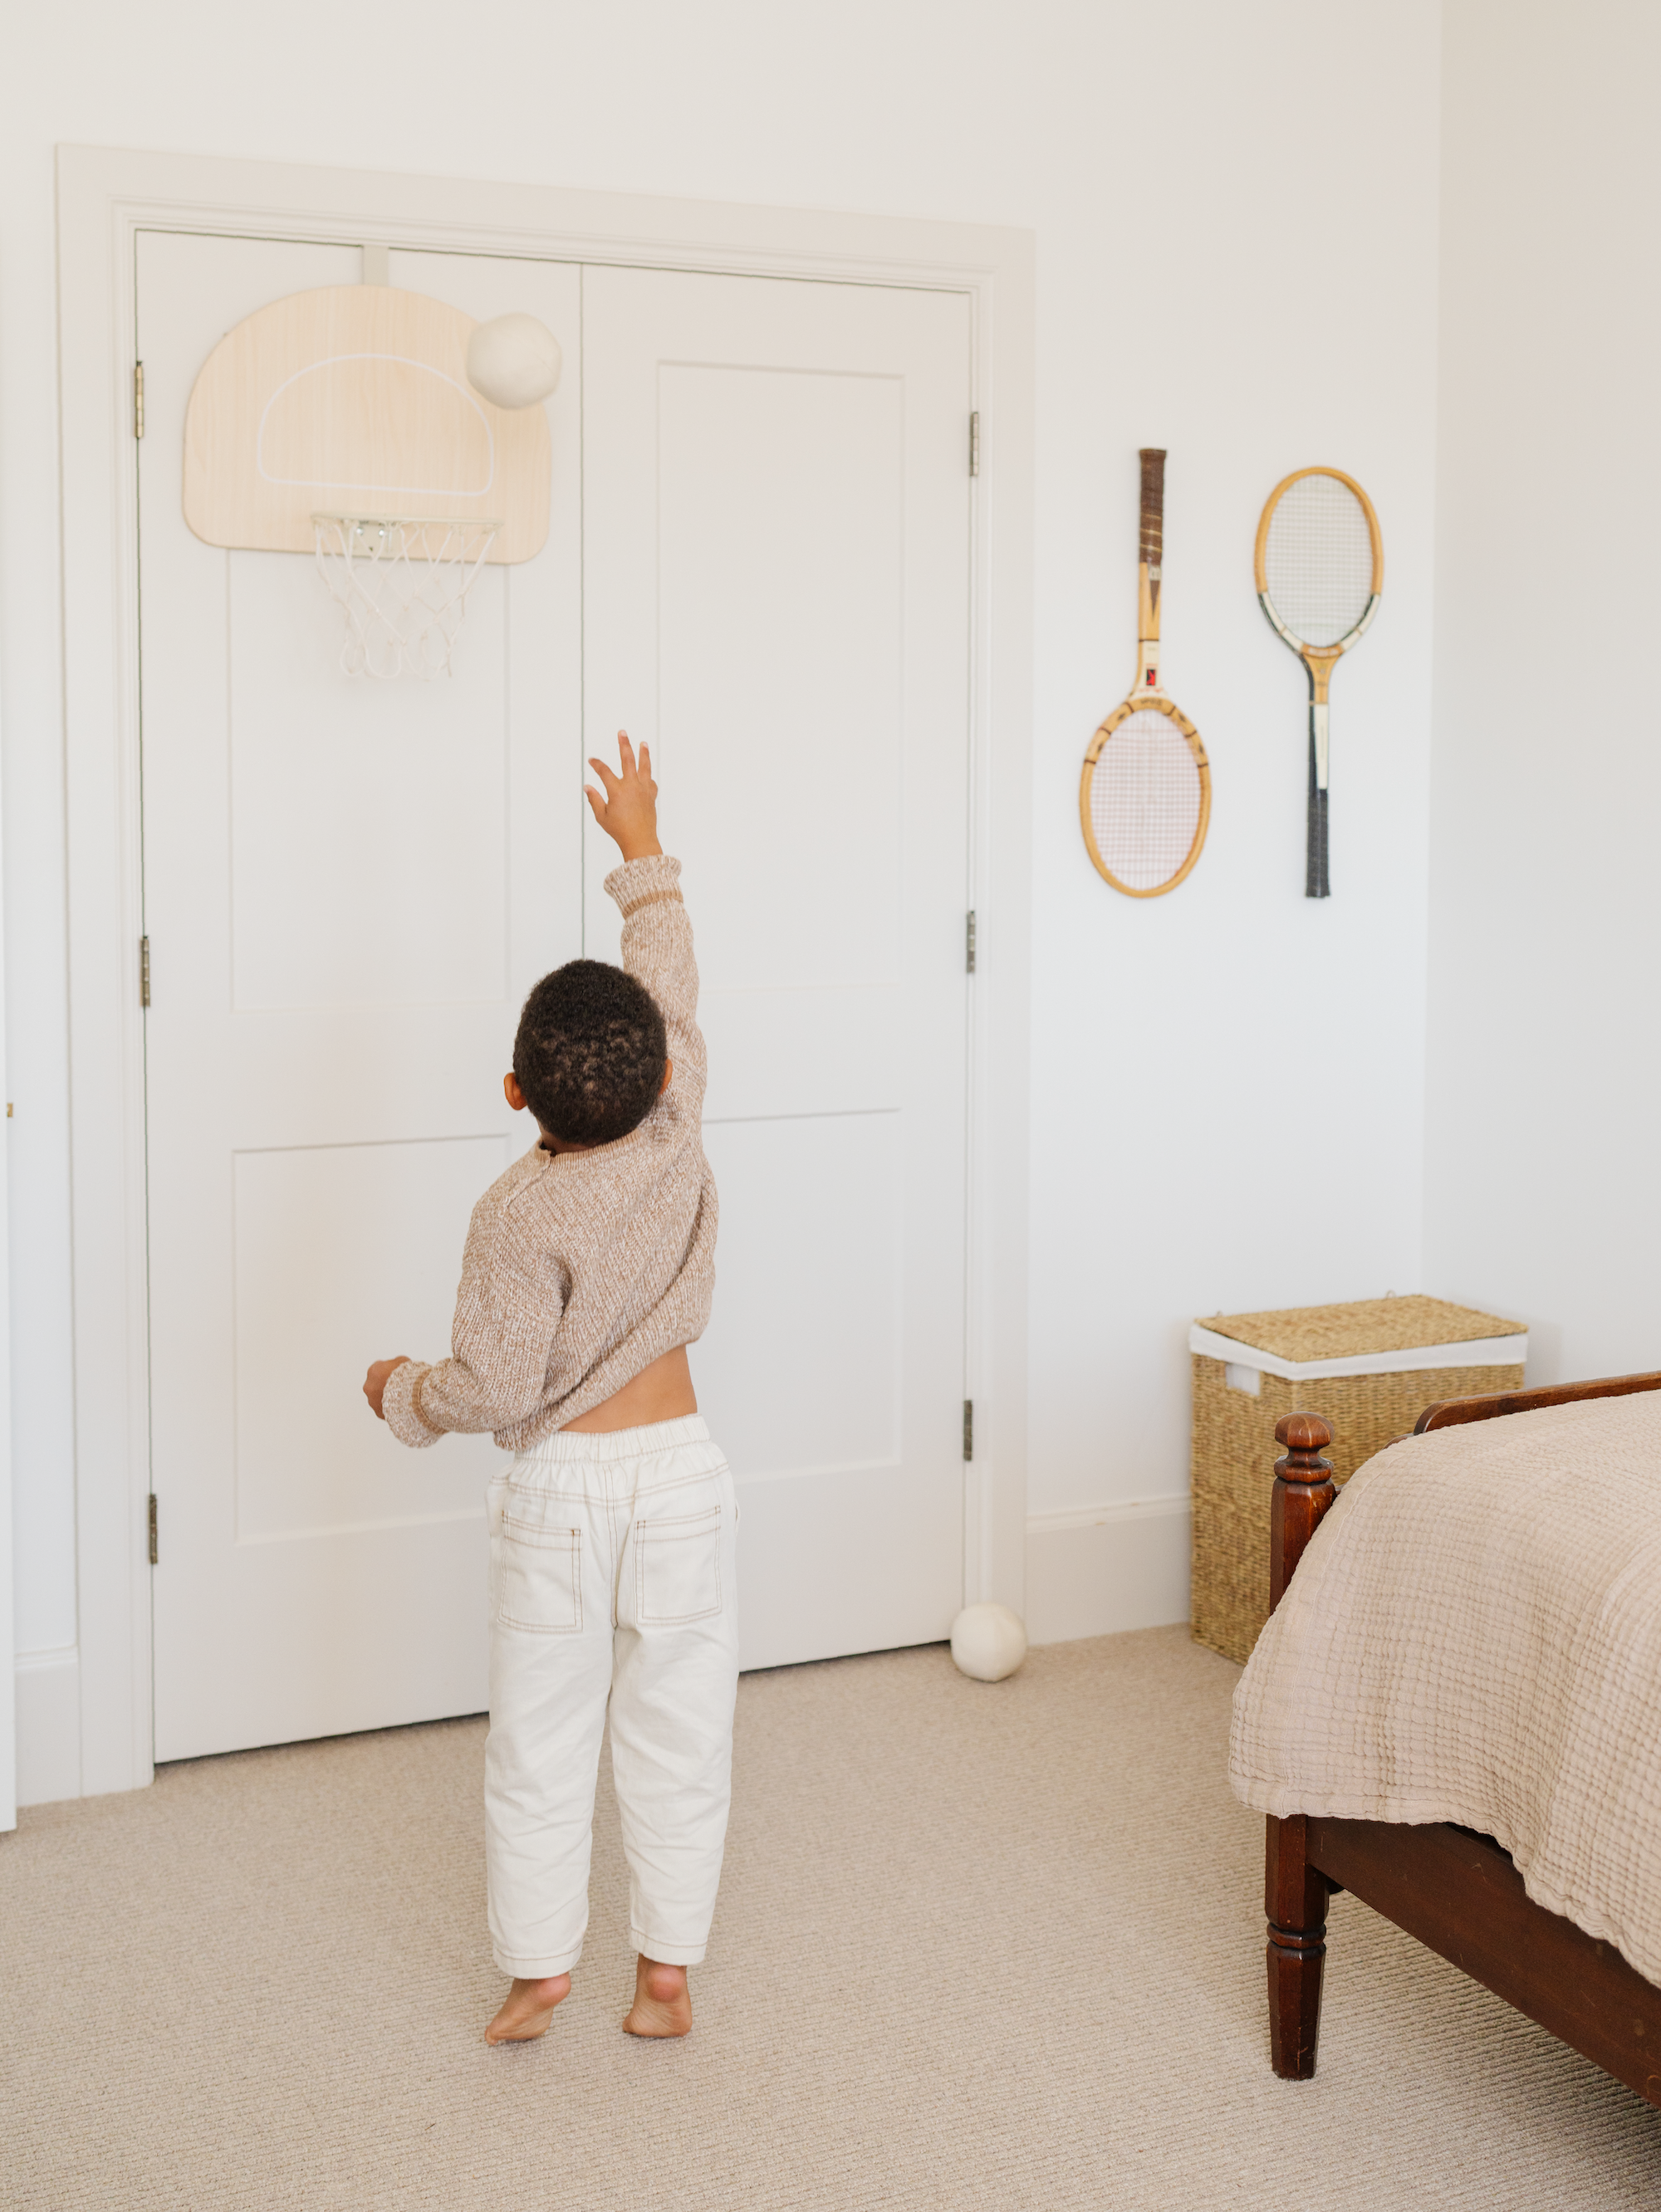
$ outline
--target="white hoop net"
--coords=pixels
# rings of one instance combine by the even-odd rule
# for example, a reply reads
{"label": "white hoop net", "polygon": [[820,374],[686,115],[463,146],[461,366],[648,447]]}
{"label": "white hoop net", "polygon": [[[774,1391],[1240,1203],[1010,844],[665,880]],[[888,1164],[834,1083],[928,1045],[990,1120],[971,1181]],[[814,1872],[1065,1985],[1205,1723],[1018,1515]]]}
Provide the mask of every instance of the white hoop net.
{"label": "white hoop net", "polygon": [[464,619],[467,594],[501,526],[500,521],[316,514],[313,515],[318,572],[343,613],[346,633],[339,659],[346,673],[389,678],[408,674],[424,681],[451,672],[453,650]]}

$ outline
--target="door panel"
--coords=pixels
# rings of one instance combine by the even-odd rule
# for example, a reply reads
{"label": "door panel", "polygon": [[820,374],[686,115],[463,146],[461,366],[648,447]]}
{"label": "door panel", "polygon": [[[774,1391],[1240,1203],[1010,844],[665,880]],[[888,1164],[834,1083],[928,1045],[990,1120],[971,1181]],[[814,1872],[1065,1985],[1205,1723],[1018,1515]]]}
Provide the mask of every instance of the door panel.
{"label": "door panel", "polygon": [[359,1388],[370,1358],[443,1349],[471,1205],[531,1133],[500,1099],[519,1003],[538,974],[581,950],[580,732],[580,283],[574,269],[472,257],[393,253],[391,282],[447,298],[478,318],[526,307],[562,335],[569,366],[550,409],[555,449],[554,528],[535,562],[478,576],[449,678],[382,683],[342,673],[340,620],[306,556],[209,549],[187,531],[180,506],[184,410],[198,369],[217,338],[253,308],[290,292],[358,279],[357,250],[150,233],[139,241],[138,292],[148,423],[139,453],[146,910],[154,989],[147,1030],[153,1461],[161,1543],[155,1582],[156,1755],[160,1759],[479,1710],[486,1704],[483,1488],[497,1460],[488,1437],[409,1454],[367,1414]]}
{"label": "door panel", "polygon": [[[438,1346],[447,1341],[459,1244],[474,1202],[509,1163],[507,1139],[498,1136],[438,1141],[238,1152],[234,1161],[235,1466],[235,1539],[239,1545],[439,1518],[473,1520],[478,1506],[470,1487],[459,1494],[450,1453],[411,1453],[381,1425],[373,1425],[341,1353],[373,1327],[376,1343]],[[303,1450],[296,1451],[293,1427],[294,1377],[313,1374],[333,1376],[336,1386],[311,1397]],[[462,1444],[472,1465],[486,1463],[478,1438]]]}
{"label": "door panel", "polygon": [[[720,1268],[719,1325],[742,1367],[742,1389],[731,1391],[720,1413],[720,1439],[736,1468],[782,1477],[842,1466],[893,1467],[901,1455],[902,1279],[893,1224],[902,1212],[901,1117],[895,1114],[828,1115],[711,1125],[706,1146],[720,1191],[721,1247],[738,1255],[737,1265]],[[779,1249],[812,1255],[812,1266],[794,1271],[785,1298],[765,1266],[746,1262]],[[718,1392],[721,1382],[702,1380],[709,1358],[695,1353],[705,1395]]]}
{"label": "door panel", "polygon": [[[692,1361],[700,1401],[739,1481],[743,1663],[754,1667],[943,1637],[961,1600],[969,554],[969,315],[961,295],[596,268],[584,270],[586,750],[607,748],[619,722],[654,745],[666,847],[683,858],[711,1059],[705,1135],[722,1206],[715,1317]],[[591,830],[585,883],[589,950],[615,957],[618,918],[599,890],[609,857]]]}
{"label": "door panel", "polygon": [[338,1006],[501,1005],[508,982],[506,605],[510,571],[486,565],[472,587],[453,674],[431,682],[349,682],[338,668],[338,622],[319,621],[319,584],[312,562],[283,552],[231,555],[229,752],[232,1004],[234,1012]]}

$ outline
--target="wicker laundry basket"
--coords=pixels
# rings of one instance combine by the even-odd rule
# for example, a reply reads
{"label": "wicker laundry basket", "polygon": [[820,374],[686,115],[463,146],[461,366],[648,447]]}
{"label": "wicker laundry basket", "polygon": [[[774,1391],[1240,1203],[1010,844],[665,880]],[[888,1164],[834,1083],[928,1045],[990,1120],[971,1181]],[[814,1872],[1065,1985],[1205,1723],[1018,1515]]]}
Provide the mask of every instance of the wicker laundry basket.
{"label": "wicker laundry basket", "polygon": [[1521,1386],[1528,1343],[1524,1325],[1427,1297],[1410,1296],[1305,1309],[1208,1317],[1190,1330],[1193,1374],[1191,1622],[1194,1638],[1238,1662],[1247,1658],[1269,1613],[1269,1536],[1276,1423],[1294,1410],[1318,1414],[1333,1431],[1329,1456],[1339,1485],[1384,1444],[1410,1431],[1420,1411],[1439,1400]]}

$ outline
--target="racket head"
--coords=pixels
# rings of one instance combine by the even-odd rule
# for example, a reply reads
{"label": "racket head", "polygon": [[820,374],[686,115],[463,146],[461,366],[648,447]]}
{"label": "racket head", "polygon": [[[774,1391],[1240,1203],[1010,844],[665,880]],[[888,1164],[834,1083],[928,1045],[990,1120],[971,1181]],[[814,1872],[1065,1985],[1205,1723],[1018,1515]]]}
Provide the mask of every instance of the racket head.
{"label": "racket head", "polygon": [[1208,762],[1197,730],[1171,699],[1159,693],[1135,693],[1104,718],[1086,750],[1080,783],[1080,808],[1084,839],[1092,863],[1105,881],[1126,896],[1141,898],[1160,896],[1181,883],[1197,862],[1208,830],[1211,790]]}
{"label": "racket head", "polygon": [[1381,533],[1372,502],[1358,483],[1341,471],[1319,465],[1294,471],[1277,484],[1262,510],[1255,544],[1254,569],[1257,593],[1271,623],[1287,643],[1302,654],[1334,655],[1348,649],[1366,629],[1382,591],[1384,568]]}

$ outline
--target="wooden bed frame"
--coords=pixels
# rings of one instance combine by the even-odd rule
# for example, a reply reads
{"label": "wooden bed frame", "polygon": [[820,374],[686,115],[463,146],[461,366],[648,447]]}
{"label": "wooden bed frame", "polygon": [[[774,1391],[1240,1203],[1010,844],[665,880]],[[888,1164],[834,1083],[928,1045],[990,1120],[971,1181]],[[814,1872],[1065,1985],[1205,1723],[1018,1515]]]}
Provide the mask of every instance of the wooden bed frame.
{"label": "wooden bed frame", "polygon": [[[1347,1889],[1652,2103],[1661,2106],[1661,1989],[1643,1978],[1611,1946],[1530,1899],[1510,1856],[1492,1839],[1445,1823],[1417,1826],[1300,1815],[1267,1819],[1266,1899],[1271,2054],[1275,2073],[1290,2080],[1315,2075],[1329,1894]],[[1328,1425],[1315,1415],[1292,1413],[1275,1430],[1287,1453],[1275,1463],[1271,1540],[1271,1611],[1278,1603],[1309,1540],[1336,1493],[1322,1449],[1332,1440]],[[1661,1389],[1660,1372],[1441,1401],[1421,1413],[1413,1433],[1580,1401]]]}

